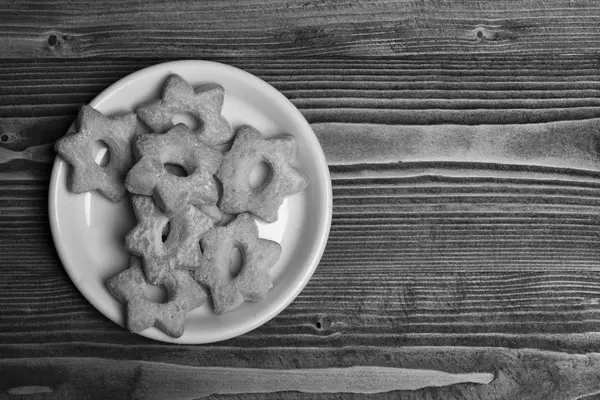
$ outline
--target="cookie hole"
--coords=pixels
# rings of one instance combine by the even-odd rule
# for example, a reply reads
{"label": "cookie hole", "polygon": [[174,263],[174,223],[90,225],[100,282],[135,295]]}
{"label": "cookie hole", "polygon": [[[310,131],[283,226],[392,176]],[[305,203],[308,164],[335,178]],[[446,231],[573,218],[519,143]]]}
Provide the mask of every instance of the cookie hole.
{"label": "cookie hole", "polygon": [[158,285],[149,285],[145,290],[144,295],[149,299],[155,302],[160,303],[166,303],[168,300],[167,292],[162,286]]}
{"label": "cookie hole", "polygon": [[163,242],[164,244],[167,240],[170,232],[170,222],[167,222],[167,223],[163,228],[161,235],[162,244]]}
{"label": "cookie hole", "polygon": [[198,118],[193,115],[189,113],[178,113],[172,116],[171,121],[174,126],[180,123],[184,124],[190,128],[190,129],[195,130],[199,128],[201,124]]}
{"label": "cookie hole", "polygon": [[187,171],[181,166],[177,164],[169,163],[165,163],[167,164],[164,164],[165,169],[171,174],[180,177],[187,177],[188,175]]}
{"label": "cookie hole", "polygon": [[96,164],[102,167],[106,167],[110,162],[110,151],[107,144],[103,140],[98,140],[92,143],[92,153]]}
{"label": "cookie hole", "polygon": [[229,266],[229,271],[231,279],[233,279],[237,277],[241,271],[243,264],[243,252],[239,245],[234,245],[230,253]]}
{"label": "cookie hole", "polygon": [[216,205],[206,205],[204,204],[199,206],[199,209],[204,213],[208,215],[216,221],[221,221],[222,217],[222,213],[221,212]]}
{"label": "cookie hole", "polygon": [[219,199],[222,197],[223,193],[223,186],[221,181],[214,175],[213,174],[213,179],[214,179],[217,190],[217,194]]}
{"label": "cookie hole", "polygon": [[268,163],[261,161],[250,170],[249,179],[249,184],[252,189],[258,190],[267,184],[272,174],[272,170]]}
{"label": "cookie hole", "polygon": [[220,221],[217,224],[221,226],[225,226],[235,219],[236,215],[237,214],[227,214],[223,213],[222,212]]}

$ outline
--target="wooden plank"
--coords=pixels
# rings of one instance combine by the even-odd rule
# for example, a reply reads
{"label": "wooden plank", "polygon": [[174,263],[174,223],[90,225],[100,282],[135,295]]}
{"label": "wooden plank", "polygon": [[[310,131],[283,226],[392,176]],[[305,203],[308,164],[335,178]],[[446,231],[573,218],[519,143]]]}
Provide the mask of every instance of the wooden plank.
{"label": "wooden plank", "polygon": [[[232,345],[254,347],[267,342],[274,346],[396,345],[403,342],[418,345],[503,345],[582,350],[599,345],[596,336],[583,336],[578,342],[563,333],[578,334],[598,330],[598,253],[597,238],[600,232],[597,208],[600,194],[595,150],[597,119],[536,125],[459,127],[429,127],[343,124],[314,124],[333,171],[334,217],[329,243],[318,271],[299,298],[279,317],[249,335],[229,341]],[[0,337],[10,343],[86,341],[92,332],[96,341],[135,343],[139,340],[103,318],[85,302],[67,278],[56,257],[45,219],[47,208],[47,180],[40,178],[0,181],[1,247],[8,250],[4,259],[2,299],[4,306]],[[532,158],[531,154],[505,152],[495,163],[483,163],[489,155],[480,155],[480,163],[471,162],[474,140],[508,139],[500,134],[509,132],[520,143],[531,139],[530,131],[535,133],[536,145],[555,158]],[[411,153],[401,146],[408,134],[456,142],[463,131],[465,153],[453,161],[428,161],[429,152]],[[578,140],[554,147],[560,134],[577,136]],[[437,173],[424,168],[428,162],[437,166]],[[415,159],[409,163],[397,163],[409,155]],[[383,161],[373,155],[385,148]],[[432,149],[444,150],[441,141]],[[497,166],[512,166],[507,171]]]}
{"label": "wooden plank", "polygon": [[[365,160],[354,159],[352,165],[336,163],[336,150],[329,146],[338,136],[352,134],[358,139],[362,134],[361,144],[382,145],[387,136],[404,146],[408,136],[436,138],[438,150],[443,148],[443,137],[454,140],[454,151],[461,145],[459,131],[438,136],[448,128],[441,127],[403,131],[390,125],[456,124],[467,125],[543,122],[600,118],[600,107],[596,101],[598,89],[597,61],[594,57],[571,56],[549,58],[545,56],[499,61],[496,65],[483,55],[472,59],[455,59],[407,58],[378,63],[357,59],[343,63],[336,59],[322,60],[317,62],[274,60],[266,61],[231,59],[231,63],[254,73],[270,82],[292,100],[313,125],[324,144],[334,173],[346,174],[366,167]],[[0,63],[0,173],[1,179],[48,178],[53,154],[50,144],[64,133],[72,122],[79,106],[88,102],[112,82],[138,69],[159,62],[155,60],[124,61],[116,60],[97,61],[87,60],[37,63],[7,62]],[[408,174],[424,168],[440,168],[440,157],[429,165],[421,155],[422,165],[398,166]],[[597,139],[592,132],[578,148],[582,156],[593,150]],[[535,139],[551,145],[552,134],[547,131],[522,139],[528,143]],[[457,156],[472,162],[488,155],[483,152],[478,159],[472,150]],[[460,174],[476,174],[482,168],[469,164]],[[483,132],[481,127],[476,130],[466,127],[464,131],[488,136],[500,131]],[[515,129],[514,135],[527,132],[532,135],[534,126]],[[540,148],[537,152],[558,150],[557,144],[554,149]],[[568,161],[581,161],[581,158],[564,157]],[[457,170],[461,164],[444,168]],[[561,168],[578,166],[558,164]],[[560,129],[553,133],[560,137]]]}
{"label": "wooden plank", "polygon": [[281,56],[290,57],[327,55],[346,56],[392,56],[406,54],[451,54],[480,53],[527,54],[544,52],[591,53],[598,51],[600,10],[592,0],[558,1],[523,0],[517,8],[512,1],[479,2],[438,0],[422,2],[371,1],[367,3],[357,0],[336,1],[328,0],[310,2],[297,0],[283,2],[231,1],[210,2],[148,1],[144,2],[72,1],[63,0],[38,2],[3,2],[0,6],[0,24],[4,40],[0,44],[0,53],[3,58],[63,57],[68,58],[95,57],[178,57],[193,58],[237,56]]}
{"label": "wooden plank", "polygon": [[[177,399],[185,399],[193,397],[227,394],[255,394],[294,391],[305,393],[335,393],[340,392],[364,394],[379,393],[402,390],[413,391],[428,387],[440,387],[461,384],[489,384],[495,377],[490,373],[451,374],[442,371],[371,366],[357,366],[345,368],[303,369],[286,370],[235,368],[195,367],[185,367],[167,364],[142,362],[116,362],[112,360],[74,359],[55,358],[46,360],[34,359],[6,360],[0,364],[16,373],[15,369],[23,369],[29,373],[52,369],[61,364],[63,374],[55,374],[49,378],[45,372],[43,382],[54,381],[52,386],[23,384],[27,381],[37,379],[30,376],[26,379],[13,377],[8,379],[22,381],[12,382],[8,385],[21,384],[6,390],[9,395],[19,395],[25,392],[49,393],[53,396],[82,394],[89,393],[90,387],[81,382],[88,379],[96,381],[102,375],[106,380],[109,370],[126,375],[133,373],[137,375],[130,388],[123,384],[130,380],[119,378],[108,385],[101,385],[95,388],[95,392],[112,393],[117,396],[122,396],[126,393],[128,398],[159,399],[166,397]],[[89,370],[93,362],[96,372],[78,377],[73,375],[81,375],[74,370]]]}
{"label": "wooden plank", "polygon": [[[337,357],[338,365],[349,364],[353,367],[280,369],[276,368],[260,369],[233,367],[199,367],[166,363],[158,361],[115,360],[111,359],[75,357],[0,359],[0,366],[11,373],[0,376],[0,388],[12,398],[26,391],[42,391],[52,398],[70,397],[85,398],[88,393],[111,394],[113,398],[127,397],[132,398],[194,398],[212,395],[239,395],[277,393],[278,398],[295,398],[299,395],[293,391],[316,394],[339,393],[335,398],[344,398],[353,394],[382,393],[395,398],[478,399],[506,400],[519,398],[569,400],[600,392],[598,367],[600,356],[596,353],[577,355],[545,351],[478,348],[387,348],[385,356],[381,349],[331,350],[330,357],[343,350],[347,357]],[[302,365],[313,352],[289,350]],[[309,364],[319,364],[329,359],[322,357],[311,357]],[[425,365],[435,365],[431,370],[423,369]],[[196,347],[194,353],[203,353]]]}
{"label": "wooden plank", "polygon": [[[161,394],[154,371],[173,366],[173,378],[163,388],[190,376],[203,380],[190,393],[212,376],[214,385],[222,376],[261,377],[265,365],[276,371],[256,388],[266,391],[255,397],[281,398],[280,387],[288,398],[306,398],[285,380],[286,371],[302,368],[313,384],[316,370],[353,365],[440,371],[453,374],[494,373],[495,381],[486,385],[457,384],[440,389],[386,392],[390,398],[589,398],[597,395],[597,354],[574,356],[567,352],[596,352],[600,345],[598,259],[600,181],[597,154],[600,82],[597,56],[563,54],[594,52],[596,44],[570,35],[573,29],[593,39],[597,33],[595,9],[527,1],[521,15],[537,24],[512,37],[496,39],[510,52],[531,52],[523,56],[438,55],[377,60],[355,58],[285,59],[303,54],[401,54],[389,45],[400,42],[408,52],[494,52],[500,49],[487,35],[504,30],[482,22],[480,43],[462,42],[452,35],[444,42],[430,25],[421,30],[437,39],[430,48],[408,38],[419,31],[408,24],[407,31],[383,38],[385,24],[365,30],[370,17],[363,2],[322,3],[339,9],[321,19],[349,35],[343,42],[328,42],[328,30],[320,40],[308,35],[316,9],[309,3],[300,41],[286,48],[286,37],[268,47],[278,29],[289,31],[291,10],[275,10],[274,3],[259,4],[236,17],[220,8],[228,3],[178,5],[200,13],[219,13],[222,22],[239,17],[239,30],[204,33],[184,20],[160,40],[128,26],[111,9],[106,17],[97,13],[104,3],[70,2],[74,13],[67,15],[63,3],[50,3],[44,17],[25,2],[0,17],[11,19],[18,10],[24,18],[2,26],[7,38],[0,45],[4,57],[49,57],[47,61],[7,60],[0,63],[0,359],[11,372],[0,377],[1,388],[21,397],[27,394],[81,397],[84,383],[109,393],[134,386]],[[169,346],[132,335],[100,315],[77,291],[64,272],[52,244],[47,223],[47,188],[54,140],[64,134],[79,107],[116,80],[140,68],[166,59],[141,59],[145,56],[176,58],[209,58],[239,66],[267,80],[291,99],[312,124],[327,154],[334,183],[334,218],[329,244],[316,274],[301,295],[280,316],[247,335],[218,344],[203,346]],[[373,3],[396,20],[398,6],[417,22],[429,3]],[[447,16],[436,22],[447,34],[449,20],[464,18],[465,2],[441,2],[435,8]],[[519,19],[505,1],[493,6],[480,4],[473,15],[497,15],[501,24]],[[538,151],[538,155],[511,150],[500,154],[485,144],[504,131],[503,143]],[[265,20],[286,22],[260,39],[247,34],[252,24],[268,24]],[[427,139],[429,152],[402,147],[410,136]],[[108,388],[99,377],[118,375]],[[218,49],[209,38],[227,38]],[[141,7],[138,14],[149,22],[152,16]],[[562,54],[537,53],[548,46]],[[254,398],[240,392],[223,398]],[[89,17],[74,14],[82,8],[90,9]],[[253,13],[262,13],[262,20],[248,22]],[[52,34],[57,38],[52,50],[47,47]],[[138,3],[127,2],[123,7],[134,10]],[[135,60],[109,59],[131,55]],[[160,22],[149,29],[164,30]],[[46,374],[49,382],[35,381]],[[385,149],[385,161],[376,156]],[[175,47],[174,37],[184,37]],[[508,350],[501,347],[539,350]]]}
{"label": "wooden plank", "polygon": [[[227,342],[230,347],[262,347],[266,343],[276,347],[297,346],[326,347],[344,345],[449,345],[516,346],[577,351],[596,348],[600,343],[599,336],[585,333],[597,330],[600,309],[597,255],[591,255],[588,263],[574,262],[581,250],[546,254],[547,264],[537,262],[548,249],[522,248],[502,253],[497,249],[465,250],[467,260],[453,262],[443,240],[402,262],[407,255],[401,250],[388,261],[383,255],[373,256],[377,261],[358,259],[353,261],[343,257],[348,248],[340,248],[340,254],[326,253],[326,257],[301,295],[278,317],[251,333]],[[1,273],[0,293],[3,311],[0,321],[0,343],[30,345],[34,343],[57,344],[78,341],[88,344],[91,336],[96,343],[153,343],[129,333],[103,317],[86,302],[71,283],[54,255],[50,237],[46,234],[35,240],[25,236],[9,245],[15,255],[9,253]]]}
{"label": "wooden plank", "polygon": [[313,124],[313,128],[326,154],[329,165],[363,164],[364,169],[369,169],[369,164],[434,162],[444,162],[467,163],[479,163],[544,166],[572,170],[583,170],[599,174],[600,157],[597,152],[597,146],[600,141],[599,131],[600,119],[574,121],[539,124],[501,125],[479,125],[475,127],[460,125],[410,126],[397,126],[366,124]]}

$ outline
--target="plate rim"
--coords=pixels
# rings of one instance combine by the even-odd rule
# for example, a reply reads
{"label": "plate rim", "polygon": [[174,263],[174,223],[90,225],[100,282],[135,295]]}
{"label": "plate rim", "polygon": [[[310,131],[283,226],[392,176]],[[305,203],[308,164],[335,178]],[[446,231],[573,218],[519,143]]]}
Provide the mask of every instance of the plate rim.
{"label": "plate rim", "polygon": [[[158,341],[182,344],[199,344],[219,342],[245,334],[259,327],[274,318],[286,308],[303,290],[319,265],[327,243],[331,225],[333,204],[332,184],[329,169],[323,149],[311,126],[301,113],[287,97],[267,82],[248,72],[234,66],[213,61],[189,59],[184,59],[155,64],[135,71],[115,81],[92,99],[87,105],[94,107],[105,98],[113,95],[122,89],[123,85],[141,78],[155,70],[159,71],[166,70],[174,66],[204,68],[208,67],[228,69],[235,73],[240,74],[244,81],[248,80],[261,87],[268,96],[274,98],[275,102],[287,109],[287,114],[293,117],[295,121],[302,126],[302,131],[310,132],[307,138],[318,146],[311,146],[310,154],[320,166],[318,169],[325,183],[324,197],[325,217],[323,227],[318,236],[318,245],[310,261],[310,267],[301,277],[290,286],[290,290],[277,305],[269,312],[250,320],[236,329],[230,329],[227,333],[216,339],[210,340],[194,337],[195,340],[182,340],[183,336],[179,338],[173,338],[167,335],[162,335],[158,337],[152,333],[155,327],[150,328],[136,334],[143,337]],[[80,288],[74,275],[74,270],[66,265],[69,264],[68,247],[60,237],[60,230],[57,209],[59,205],[57,201],[59,172],[62,167],[68,167],[67,163],[57,154],[53,163],[50,179],[48,198],[48,212],[51,235],[61,263],[63,268],[76,288],[93,307],[110,321],[127,329],[126,327],[109,317],[96,305],[99,301],[93,296]],[[65,133],[73,127],[76,121],[72,125]]]}

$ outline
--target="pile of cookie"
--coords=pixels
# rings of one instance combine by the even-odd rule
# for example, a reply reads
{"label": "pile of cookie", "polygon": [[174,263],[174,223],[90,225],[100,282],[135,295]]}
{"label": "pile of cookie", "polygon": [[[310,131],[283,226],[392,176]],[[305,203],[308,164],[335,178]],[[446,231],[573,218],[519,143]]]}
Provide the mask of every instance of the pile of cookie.
{"label": "pile of cookie", "polygon": [[[88,106],[82,106],[78,118],[78,129],[59,140],[55,147],[59,155],[71,165],[70,190],[76,194],[96,190],[115,203],[130,197],[138,224],[125,237],[125,247],[132,254],[128,268],[107,281],[106,285],[111,294],[126,306],[128,328],[135,333],[155,326],[173,338],[183,335],[186,313],[210,301],[216,314],[232,311],[246,301],[258,301],[264,298],[273,285],[270,270],[280,256],[282,247],[276,242],[259,238],[255,217],[269,223],[277,221],[279,207],[285,197],[303,191],[308,186],[308,178],[292,165],[296,146],[293,136],[285,134],[268,139],[252,126],[246,125],[234,130],[221,114],[224,98],[224,88],[216,84],[207,84],[195,89],[181,77],[173,74],[166,79],[161,98],[139,106],[133,113],[111,118]],[[257,188],[250,183],[250,173],[259,162],[269,166],[268,178]],[[98,140],[105,143],[111,157],[105,166],[94,161],[93,147]],[[234,275],[230,271],[230,256],[236,248],[241,255],[241,270]],[[181,114],[194,116],[199,123],[194,129],[175,121]],[[160,285],[166,292],[167,299],[164,303],[152,300],[153,285]],[[146,124],[152,133],[137,134],[138,117]],[[176,174],[168,165],[178,166],[184,171]]]}

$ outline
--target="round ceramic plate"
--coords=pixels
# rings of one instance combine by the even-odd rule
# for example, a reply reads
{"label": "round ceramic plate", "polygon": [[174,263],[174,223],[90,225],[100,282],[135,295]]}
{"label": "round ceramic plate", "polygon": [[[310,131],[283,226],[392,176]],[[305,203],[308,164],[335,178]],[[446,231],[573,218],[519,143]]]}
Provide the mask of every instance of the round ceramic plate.
{"label": "round ceramic plate", "polygon": [[[140,334],[157,340],[180,343],[205,343],[223,340],[243,334],[263,324],[278,314],[298,295],[313,274],[323,253],[330,227],[332,207],[331,182],[323,151],[309,124],[289,100],[274,88],[253,75],[233,67],[217,63],[190,60],[159,64],[134,73],[113,84],[91,102],[91,106],[110,117],[132,111],[139,105],[155,98],[160,98],[165,78],[172,73],[179,74],[193,86],[213,82],[224,86],[225,98],[222,113],[235,129],[243,124],[251,124],[269,137],[285,132],[292,134],[297,140],[296,166],[308,176],[310,184],[304,192],[288,197],[280,208],[278,221],[272,224],[259,223],[259,236],[280,242],[283,252],[272,272],[274,285],[264,300],[254,303],[247,302],[227,314],[216,315],[209,304],[188,313],[183,336],[174,340],[154,327],[146,330]],[[112,297],[104,285],[107,279],[127,268],[129,256],[124,247],[124,235],[136,224],[129,199],[114,204],[96,192],[75,195],[69,191],[67,185],[70,166],[57,156],[53,168],[50,186],[49,209],[52,234],[60,257],[70,277],[81,292],[99,311],[121,326],[125,325],[124,307]],[[139,126],[140,134],[145,129],[140,121]]]}

